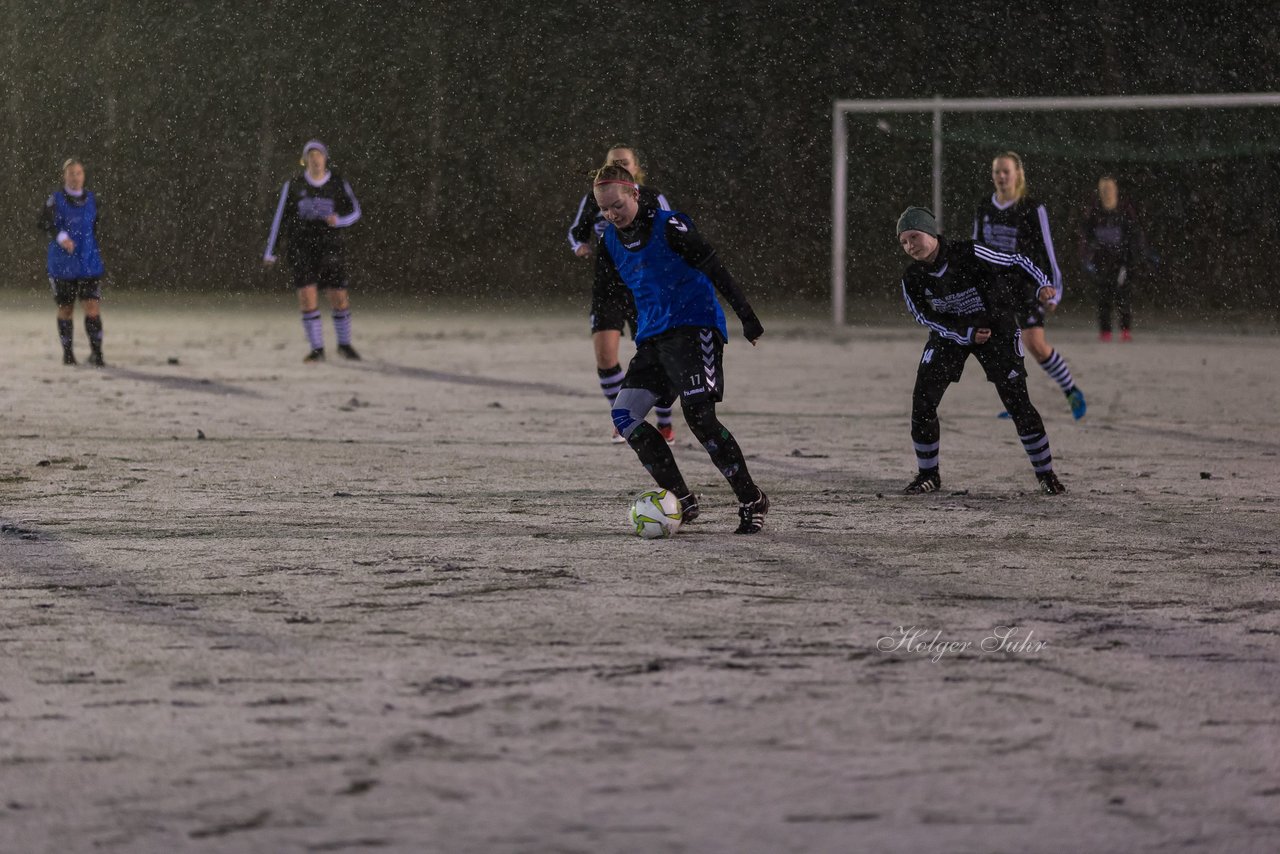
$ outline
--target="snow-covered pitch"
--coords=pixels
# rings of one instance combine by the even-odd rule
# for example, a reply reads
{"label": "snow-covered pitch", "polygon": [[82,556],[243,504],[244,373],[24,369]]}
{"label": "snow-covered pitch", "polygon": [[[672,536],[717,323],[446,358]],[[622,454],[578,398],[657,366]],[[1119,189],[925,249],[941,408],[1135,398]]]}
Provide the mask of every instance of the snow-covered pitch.
{"label": "snow-covered pitch", "polygon": [[1041,497],[1016,435],[974,361],[943,403],[942,492],[903,497],[914,463],[907,426],[911,386],[925,333],[902,316],[834,331],[821,311],[805,318],[760,309],[767,331],[758,349],[736,338],[726,352],[727,402],[720,409],[773,503],[764,534],[738,538],[733,495],[678,421],[676,455],[702,499],[702,516],[671,541],[641,542],[623,522],[629,500],[651,484],[628,447],[611,445],[584,315],[496,308],[484,314],[354,301],[359,364],[335,360],[314,367],[300,363],[306,349],[290,294],[273,301],[107,300],[105,371],[59,365],[52,302],[14,299],[0,316],[0,850],[29,852],[576,851],[1276,851],[1280,764],[1275,697],[1280,680],[1280,444],[1275,335],[1140,321],[1134,344],[1098,344],[1086,319],[1057,321],[1050,334],[1090,398],[1087,419],[1075,424],[1060,391],[1032,364],[1029,382],[1070,495]]}

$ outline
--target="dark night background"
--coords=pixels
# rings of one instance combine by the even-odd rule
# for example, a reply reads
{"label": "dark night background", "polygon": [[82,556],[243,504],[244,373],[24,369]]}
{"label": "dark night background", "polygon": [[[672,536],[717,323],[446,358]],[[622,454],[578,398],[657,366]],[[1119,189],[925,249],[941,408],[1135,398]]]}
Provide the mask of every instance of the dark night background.
{"label": "dark night background", "polygon": [[[834,98],[1025,96],[1250,92],[1280,90],[1280,4],[994,3],[682,2],[607,4],[574,0],[536,4],[110,0],[42,3],[7,0],[4,42],[4,223],[0,242],[6,287],[42,288],[45,240],[33,223],[66,155],[79,154],[110,213],[103,234],[111,287],[192,292],[288,291],[285,272],[263,273],[259,263],[280,183],[296,170],[301,144],[313,135],[324,139],[361,200],[365,218],[350,235],[355,290],[470,298],[529,295],[587,305],[588,265],[570,256],[564,234],[592,168],[612,141],[635,141],[656,185],[694,216],[745,285],[763,300],[827,299],[830,263],[831,109]],[[946,204],[949,226],[967,236],[973,203],[989,191],[991,153],[1013,147],[1026,159],[1032,194],[1048,203],[1070,295],[1080,285],[1074,226],[1101,170],[1114,171],[1141,213],[1160,263],[1144,276],[1139,303],[1200,310],[1264,306],[1276,315],[1275,281],[1267,272],[1279,245],[1274,200],[1280,188],[1280,111],[947,118]],[[854,298],[896,294],[902,258],[891,233],[895,214],[908,203],[930,204],[928,118],[890,117],[887,133],[870,118],[850,118],[850,282]]]}

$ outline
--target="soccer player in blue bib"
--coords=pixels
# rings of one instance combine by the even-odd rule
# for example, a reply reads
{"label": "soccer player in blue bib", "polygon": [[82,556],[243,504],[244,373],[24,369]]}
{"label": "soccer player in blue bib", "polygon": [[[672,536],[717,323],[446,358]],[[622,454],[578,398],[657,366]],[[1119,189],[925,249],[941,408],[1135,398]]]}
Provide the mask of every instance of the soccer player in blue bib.
{"label": "soccer player in blue bib", "polygon": [[[636,327],[636,310],[630,290],[619,280],[613,270],[603,265],[597,255],[594,266],[590,319],[593,345],[600,386],[611,408],[625,374],[618,360],[622,331],[630,324],[633,339]],[[607,224],[600,212],[592,189],[582,197],[569,232],[569,246],[578,258],[591,258],[594,252],[591,240],[601,236]],[[645,173],[635,147],[617,143],[609,149],[603,165],[617,164],[626,168],[640,189],[641,198],[660,209],[670,210],[672,206],[660,191],[645,184]],[[669,444],[675,444],[671,401],[660,401],[654,408],[658,428]],[[615,443],[622,444],[625,440],[613,427],[611,440]]]}
{"label": "soccer player in blue bib", "polygon": [[80,298],[84,310],[84,326],[91,345],[90,365],[104,367],[102,348],[103,326],[100,312],[101,284],[104,268],[96,236],[99,208],[95,193],[85,187],[85,170],[81,160],[70,158],[64,162],[62,170],[63,186],[48,197],[38,221],[39,227],[51,237],[47,252],[47,270],[57,307],[57,328],[63,351],[63,364],[76,365],[73,347],[73,318],[75,301]]}
{"label": "soccer player in blue bib", "polygon": [[632,292],[637,310],[636,350],[612,410],[613,421],[658,485],[679,497],[685,523],[699,514],[698,498],[689,490],[661,433],[643,420],[657,401],[673,396],[679,400],[687,424],[732,488],[739,502],[738,534],[756,534],[762,529],[770,501],[750,477],[743,453],[732,434],[718,421],[714,405],[723,399],[722,349],[728,338],[724,314],[715,296],[718,290],[742,321],[744,336],[754,345],[764,330],[745,295],[685,214],[660,209],[644,201],[632,174],[615,163],[597,171],[592,192],[607,224],[601,237],[602,262],[613,268]]}

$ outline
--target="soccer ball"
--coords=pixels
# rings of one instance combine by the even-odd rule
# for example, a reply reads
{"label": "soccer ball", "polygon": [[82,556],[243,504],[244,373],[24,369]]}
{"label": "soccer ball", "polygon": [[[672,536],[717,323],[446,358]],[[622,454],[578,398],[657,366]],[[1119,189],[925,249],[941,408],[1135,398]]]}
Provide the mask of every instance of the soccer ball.
{"label": "soccer ball", "polygon": [[666,490],[653,490],[642,493],[630,506],[629,517],[636,535],[646,539],[667,538],[673,536],[681,526],[682,512],[679,501],[674,494]]}

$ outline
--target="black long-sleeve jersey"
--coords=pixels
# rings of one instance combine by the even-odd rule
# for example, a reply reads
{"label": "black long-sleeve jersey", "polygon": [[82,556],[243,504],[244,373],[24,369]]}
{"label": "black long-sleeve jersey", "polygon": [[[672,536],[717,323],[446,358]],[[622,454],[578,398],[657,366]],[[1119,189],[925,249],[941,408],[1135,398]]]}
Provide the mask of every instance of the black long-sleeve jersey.
{"label": "black long-sleeve jersey", "polygon": [[975,329],[1012,330],[1017,326],[1015,312],[1022,303],[1022,296],[1016,289],[1015,281],[1020,278],[1036,289],[1051,286],[1046,276],[1030,259],[1022,255],[999,252],[973,241],[949,241],[939,236],[939,250],[932,263],[915,261],[909,265],[902,280],[903,295],[908,309],[916,321],[943,338],[964,345],[972,345]]}
{"label": "black long-sleeve jersey", "polygon": [[[37,218],[37,227],[52,239],[57,239],[58,233],[55,223],[56,209],[53,192],[47,198]],[[104,206],[101,197],[95,193],[94,197],[95,205],[95,217],[94,224],[95,236],[100,235],[100,227],[103,220]],[[84,191],[78,197],[64,191],[68,203],[76,207],[82,206],[86,203],[88,190],[87,186]]]}
{"label": "black long-sleeve jersey", "polygon": [[[975,216],[972,239],[1005,254],[1020,254],[1030,259],[1034,265],[1046,274],[1055,293],[1048,303],[1056,306],[1062,298],[1063,288],[1062,276],[1051,235],[1047,210],[1044,205],[1029,197],[1000,205],[993,194],[979,202]],[[1034,302],[1034,293],[1028,297]]]}
{"label": "black long-sleeve jersey", "polygon": [[1124,266],[1131,269],[1145,258],[1145,238],[1133,207],[1123,200],[1112,210],[1105,209],[1096,199],[1082,218],[1080,238],[1080,256],[1085,267]]}
{"label": "black long-sleeve jersey", "polygon": [[[604,231],[606,223],[600,211],[592,190],[588,190],[581,201],[569,229],[568,238],[570,249],[574,251],[591,240],[593,236],[598,240]],[[641,203],[650,205],[663,210],[672,210],[670,203],[662,192],[652,187],[641,185],[639,189]]]}
{"label": "black long-sleeve jersey", "polygon": [[[361,218],[361,208],[349,184],[337,171],[330,171],[326,179],[315,185],[303,171],[285,183],[282,189],[267,243],[264,260],[274,260],[276,247],[280,238],[285,238],[290,259],[305,253],[324,253],[340,254],[342,250],[342,229],[350,226]],[[331,226],[325,221],[330,214],[337,217],[336,226]]]}
{"label": "black long-sleeve jersey", "polygon": [[[705,274],[742,321],[754,318],[755,314],[744,292],[720,262],[715,250],[687,219],[668,219],[665,228],[666,242],[686,263]],[[647,199],[642,193],[637,214],[630,226],[618,229],[618,237],[626,249],[634,251],[645,247],[650,239],[656,214],[661,209],[654,198]],[[596,265],[596,275],[609,277],[608,282],[597,282],[597,285],[623,283],[608,249],[603,244],[599,247],[602,263]]]}

